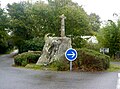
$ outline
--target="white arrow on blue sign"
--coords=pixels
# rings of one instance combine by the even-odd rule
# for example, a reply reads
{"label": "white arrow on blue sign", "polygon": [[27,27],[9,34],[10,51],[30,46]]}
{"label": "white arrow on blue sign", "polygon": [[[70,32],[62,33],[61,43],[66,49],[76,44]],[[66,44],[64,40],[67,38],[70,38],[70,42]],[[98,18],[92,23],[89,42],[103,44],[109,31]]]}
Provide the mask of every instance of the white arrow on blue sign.
{"label": "white arrow on blue sign", "polygon": [[77,51],[75,49],[71,48],[70,47],[67,51],[66,49],[65,55],[66,59],[70,61],[74,61],[77,57]]}

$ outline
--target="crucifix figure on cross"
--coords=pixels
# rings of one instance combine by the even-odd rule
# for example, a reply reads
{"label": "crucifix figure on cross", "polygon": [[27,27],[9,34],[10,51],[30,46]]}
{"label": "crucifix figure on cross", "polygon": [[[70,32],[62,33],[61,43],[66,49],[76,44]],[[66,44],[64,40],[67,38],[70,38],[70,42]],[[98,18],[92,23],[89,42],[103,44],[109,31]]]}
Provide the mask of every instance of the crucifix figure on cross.
{"label": "crucifix figure on cross", "polygon": [[63,13],[60,17],[61,19],[61,30],[60,28],[61,34],[60,35],[61,37],[65,37],[65,20],[66,18]]}

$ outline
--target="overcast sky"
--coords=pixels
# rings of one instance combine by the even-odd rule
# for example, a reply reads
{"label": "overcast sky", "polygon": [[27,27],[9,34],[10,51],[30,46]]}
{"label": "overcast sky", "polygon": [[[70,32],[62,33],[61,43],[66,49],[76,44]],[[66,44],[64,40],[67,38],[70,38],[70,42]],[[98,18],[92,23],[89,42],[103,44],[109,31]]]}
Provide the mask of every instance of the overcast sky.
{"label": "overcast sky", "polygon": [[[120,0],[71,0],[78,3],[80,4],[78,5],[82,5],[86,12],[89,14],[92,12],[98,14],[100,17],[102,21],[110,19],[112,20],[116,20],[117,17],[115,15],[113,18],[113,13],[118,13],[116,14],[120,15]],[[8,4],[7,3],[19,2],[24,0],[0,0],[3,8],[4,7]],[[32,0],[34,1],[36,0]]]}

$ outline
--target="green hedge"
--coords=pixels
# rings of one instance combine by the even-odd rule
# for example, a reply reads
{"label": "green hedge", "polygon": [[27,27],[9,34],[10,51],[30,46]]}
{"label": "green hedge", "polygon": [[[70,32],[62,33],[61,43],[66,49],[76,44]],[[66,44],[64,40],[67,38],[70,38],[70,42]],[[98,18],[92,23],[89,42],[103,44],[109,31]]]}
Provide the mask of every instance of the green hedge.
{"label": "green hedge", "polygon": [[69,62],[65,59],[63,60],[57,60],[50,64],[49,67],[57,70],[58,71],[65,71],[69,70]]}
{"label": "green hedge", "polygon": [[90,49],[81,48],[83,49],[77,49],[78,53],[78,57],[77,60],[80,60],[80,68],[81,66],[82,70],[89,71],[100,71],[108,69],[110,65],[110,57],[106,55],[100,53],[93,50],[88,50]]}
{"label": "green hedge", "polygon": [[41,53],[40,51],[35,51],[37,52],[27,52],[20,54],[18,54],[18,55],[14,57],[14,61],[15,65],[20,66],[25,66],[30,63],[36,63],[37,62],[39,57],[40,57]]}
{"label": "green hedge", "polygon": [[82,38],[78,36],[74,36],[73,38],[72,36],[72,47],[75,48],[80,48],[85,47],[87,42]]}

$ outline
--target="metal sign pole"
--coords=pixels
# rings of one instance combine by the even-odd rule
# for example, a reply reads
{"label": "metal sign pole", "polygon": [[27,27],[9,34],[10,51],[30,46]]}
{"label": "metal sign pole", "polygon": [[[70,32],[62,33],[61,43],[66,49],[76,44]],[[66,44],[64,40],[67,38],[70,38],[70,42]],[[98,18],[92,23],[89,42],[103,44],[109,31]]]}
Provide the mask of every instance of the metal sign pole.
{"label": "metal sign pole", "polygon": [[72,61],[70,61],[70,71],[72,71]]}
{"label": "metal sign pole", "polygon": [[70,49],[66,50],[65,55],[66,59],[70,61],[70,71],[72,71],[72,61],[74,61],[77,57],[77,51],[75,49],[69,48]]}

